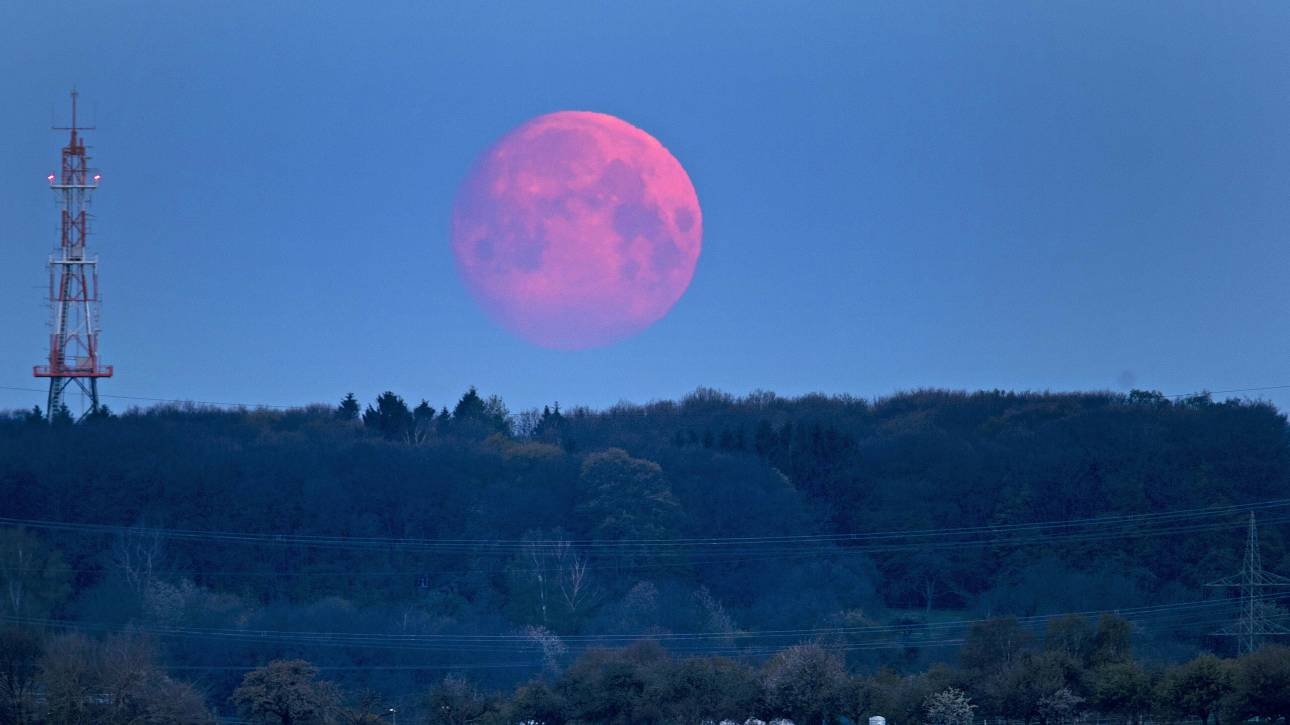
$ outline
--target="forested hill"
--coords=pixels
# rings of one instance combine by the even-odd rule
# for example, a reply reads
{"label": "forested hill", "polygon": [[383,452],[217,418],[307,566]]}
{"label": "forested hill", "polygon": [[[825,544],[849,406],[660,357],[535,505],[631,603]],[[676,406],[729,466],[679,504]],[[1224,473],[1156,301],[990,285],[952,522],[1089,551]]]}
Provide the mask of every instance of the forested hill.
{"label": "forested hill", "polygon": [[[175,663],[218,668],[206,680],[227,693],[241,676],[234,667],[292,655],[332,667],[360,666],[345,677],[393,680],[437,676],[373,666],[496,665],[481,676],[510,682],[586,649],[581,643],[693,632],[725,634],[686,648],[756,655],[832,627],[913,626],[851,654],[852,665],[919,667],[949,652],[916,626],[1004,614],[1134,611],[1135,641],[1144,654],[1173,659],[1223,645],[1205,636],[1217,626],[1214,609],[1187,616],[1155,617],[1148,606],[1201,601],[1205,582],[1238,570],[1250,510],[1260,517],[1264,566],[1290,574],[1286,541],[1290,472],[1286,418],[1267,404],[1193,397],[1173,401],[1152,393],[1029,394],[920,391],[871,402],[841,397],[730,396],[702,389],[678,402],[516,413],[471,391],[450,407],[408,405],[391,393],[365,406],[355,401],[281,412],[161,407],[50,425],[24,412],[0,421],[0,576],[23,583],[24,596],[2,603],[7,621],[106,631],[132,626],[161,633]],[[391,647],[380,637],[407,635],[477,636],[532,636],[529,645],[485,648],[465,639],[418,649]],[[348,633],[356,639],[308,639],[292,632]],[[764,641],[757,632],[794,632]]]}

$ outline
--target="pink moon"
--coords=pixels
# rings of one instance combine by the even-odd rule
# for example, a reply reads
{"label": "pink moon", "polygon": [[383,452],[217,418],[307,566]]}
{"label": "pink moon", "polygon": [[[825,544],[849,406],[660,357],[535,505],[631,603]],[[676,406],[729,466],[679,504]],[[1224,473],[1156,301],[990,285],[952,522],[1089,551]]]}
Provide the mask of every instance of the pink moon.
{"label": "pink moon", "polygon": [[646,132],[612,115],[583,111],[563,111],[535,117],[507,133],[480,156],[460,188],[453,211],[451,237],[458,270],[474,297],[497,322],[529,342],[554,349],[582,349],[609,344],[640,332],[664,316],[689,287],[701,249],[702,219],[696,192],[684,168],[662,144]]}

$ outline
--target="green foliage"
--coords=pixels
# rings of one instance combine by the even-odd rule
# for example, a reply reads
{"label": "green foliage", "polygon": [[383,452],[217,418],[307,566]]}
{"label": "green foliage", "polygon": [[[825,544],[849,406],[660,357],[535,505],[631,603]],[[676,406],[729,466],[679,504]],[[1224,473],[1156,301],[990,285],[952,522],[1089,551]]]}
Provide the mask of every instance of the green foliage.
{"label": "green foliage", "polygon": [[413,422],[412,413],[402,398],[394,393],[388,391],[379,395],[374,406],[369,405],[363,415],[363,423],[367,428],[376,432],[388,440],[404,440],[411,430]]}
{"label": "green foliage", "polygon": [[562,696],[541,680],[519,686],[503,707],[505,721],[509,723],[529,723],[533,725],[556,725],[564,721],[568,705]]}
{"label": "green foliage", "polygon": [[1231,708],[1236,716],[1245,719],[1255,717],[1273,722],[1282,717],[1290,723],[1290,646],[1270,645],[1241,657],[1235,664],[1234,688],[1231,697]]}
{"label": "green foliage", "polygon": [[682,522],[683,513],[658,463],[630,457],[624,450],[616,448],[588,455],[583,461],[579,483],[580,497],[584,502],[579,509],[595,538],[612,540],[633,539],[665,539],[673,535]]}
{"label": "green foliage", "polygon": [[666,667],[669,661],[666,653],[656,643],[648,642],[634,645],[622,650],[590,650],[571,666],[560,680],[558,690],[568,705],[567,718],[570,723],[598,723],[608,725],[634,725],[655,722],[661,719],[666,699]]}
{"label": "green foliage", "polygon": [[[1063,689],[1077,689],[1082,672],[1079,663],[1063,653],[1052,651],[1037,652],[1029,649],[1021,649],[993,668],[979,669],[967,672],[971,691],[978,693],[983,706],[991,713],[1028,722],[1035,719],[1044,719],[1044,707],[1053,703],[1051,696]],[[1003,626],[998,631],[1008,631],[1009,627]]]}
{"label": "green foliage", "polygon": [[1202,725],[1207,725],[1211,715],[1217,715],[1224,701],[1233,690],[1234,671],[1231,662],[1219,658],[1212,654],[1205,653],[1186,663],[1170,667],[1165,671],[1157,689],[1157,701],[1166,715],[1178,719],[1198,718]]}
{"label": "green foliage", "polygon": [[1161,407],[1168,405],[1169,402],[1160,391],[1146,391],[1138,389],[1132,389],[1128,395],[1128,403],[1136,405],[1143,405]]}
{"label": "green foliage", "polygon": [[[1057,712],[1055,694],[1065,688],[1086,707],[1135,711],[1110,683],[1141,682],[1133,659],[1187,656],[1208,643],[1197,629],[1145,620],[1132,649],[1125,620],[1069,617],[1038,625],[1034,617],[1066,611],[1096,611],[1197,600],[1203,583],[1239,567],[1243,537],[1215,528],[1174,536],[1071,536],[946,546],[946,530],[1129,515],[1280,499],[1290,478],[1286,419],[1268,405],[1198,397],[1174,402],[1157,395],[912,392],[873,402],[819,395],[786,400],[763,392],[741,399],[710,391],[648,405],[534,410],[516,427],[502,400],[470,390],[441,413],[424,400],[413,410],[391,391],[366,408],[362,436],[336,405],[285,411],[219,411],[195,407],[136,408],[92,424],[53,428],[20,412],[0,419],[0,500],[6,518],[111,525],[145,523],[186,530],[325,536],[342,542],[398,539],[523,541],[528,534],[569,545],[562,565],[551,548],[536,562],[511,547],[289,546],[178,538],[163,541],[149,567],[125,560],[115,538],[88,531],[24,533],[49,555],[42,565],[2,568],[15,528],[0,537],[0,576],[21,581],[23,618],[53,616],[100,629],[141,626],[349,632],[380,638],[410,635],[473,637],[547,629],[525,652],[549,679],[531,691],[533,713],[595,713],[593,686],[572,687],[584,638],[713,631],[734,662],[656,667],[609,656],[622,677],[604,686],[640,693],[624,718],[691,717],[706,706],[705,688],[731,692],[729,711],[751,707],[768,716],[767,689],[747,676],[768,644],[744,633],[845,628],[817,644],[841,647],[855,676],[843,677],[828,706],[835,713],[888,712],[894,723],[919,722],[928,695],[959,687],[989,716],[1039,720]],[[487,664],[478,694],[533,673],[509,667],[515,653],[339,647],[174,636],[166,640],[167,660],[190,667],[256,665],[275,657],[309,657],[347,689],[374,688],[411,698],[431,686],[420,668]],[[603,545],[625,539],[703,539],[768,537],[734,556]],[[959,670],[921,669],[956,652],[931,645],[946,619],[978,620],[991,611],[1020,618],[983,623],[967,633]],[[1148,669],[1154,716],[1174,711],[1184,674]],[[1277,527],[1264,530],[1264,565],[1290,572],[1290,543]],[[1197,718],[1237,711],[1237,675],[1227,695],[1178,705]],[[212,701],[226,707],[241,671],[217,668],[202,675]],[[572,609],[563,599],[572,561],[582,561],[588,596]],[[72,721],[99,716],[65,696],[52,702]],[[929,537],[893,539],[876,547],[856,535],[913,530]],[[908,639],[873,648],[875,627],[897,627]],[[810,537],[809,553],[789,549],[791,537]],[[1268,689],[1245,677],[1244,699]],[[1077,524],[1070,533],[1102,532],[1100,524]],[[491,704],[480,722],[509,716]],[[667,714],[673,699],[690,714]],[[405,669],[364,669],[387,662]]]}
{"label": "green foliage", "polygon": [[1047,622],[1044,640],[1044,649],[1059,652],[1086,665],[1091,661],[1095,648],[1094,631],[1087,618],[1074,614],[1052,618]]}
{"label": "green foliage", "polygon": [[451,420],[451,430],[457,435],[473,439],[482,439],[494,434],[510,435],[512,424],[510,414],[500,397],[494,395],[485,400],[478,393],[473,385],[459,400],[453,410]]}
{"label": "green foliage", "polygon": [[340,704],[340,695],[334,684],[317,679],[318,669],[308,662],[300,660],[275,660],[262,667],[247,673],[231,699],[243,717],[253,722],[268,725],[320,725],[328,723]]}
{"label": "green foliage", "polygon": [[486,404],[473,385],[460,398],[453,410],[453,418],[460,421],[484,419],[487,415]]}
{"label": "green foliage", "polygon": [[[398,706],[400,720],[445,725],[558,725],[692,723],[788,718],[803,725],[833,725],[840,716],[859,723],[872,714],[884,714],[889,722],[934,725],[973,725],[978,707],[990,717],[1040,725],[1061,725],[1095,719],[1134,723],[1195,718],[1205,723],[1222,709],[1226,722],[1257,718],[1275,724],[1290,709],[1290,647],[1270,646],[1234,661],[1207,655],[1156,671],[1133,659],[1086,668],[1065,652],[1026,650],[1013,661],[985,670],[954,670],[940,665],[911,675],[890,670],[849,676],[837,651],[819,644],[792,644],[769,655],[758,670],[743,662],[719,656],[675,656],[647,639],[623,648],[586,650],[566,669],[509,689],[485,689],[465,674],[453,673],[436,682],[420,700]],[[199,691],[168,676],[159,666],[156,643],[126,634],[97,641],[78,634],[56,636],[45,644],[33,632],[0,631],[0,723],[104,723],[111,725],[215,722]],[[308,661],[274,661],[247,674],[231,698],[243,718],[253,723],[387,725],[388,703],[410,701],[405,695],[364,690],[347,698]],[[1008,631],[1006,624],[989,630]]]}
{"label": "green foliage", "polygon": [[1107,613],[1100,616],[1092,643],[1092,651],[1087,662],[1093,666],[1126,662],[1131,659],[1131,626],[1127,620],[1114,614]]}
{"label": "green foliage", "polygon": [[354,421],[358,419],[361,411],[361,407],[355,395],[351,392],[346,395],[338,406],[335,413],[336,417],[340,420],[347,421]]}
{"label": "green foliage", "polygon": [[46,617],[60,605],[71,592],[71,574],[60,553],[47,547],[40,539],[21,529],[0,529],[0,613],[17,618],[35,618]]}
{"label": "green foliage", "polygon": [[50,421],[51,425],[58,427],[67,427],[72,425],[75,421],[67,405],[65,404],[60,404],[54,411]]}
{"label": "green foliage", "polygon": [[971,627],[959,655],[960,663],[964,669],[987,673],[1011,668],[1020,662],[1023,656],[1029,654],[1033,647],[1033,637],[1015,617],[1003,617],[976,623]]}
{"label": "green foliage", "polygon": [[1123,717],[1132,722],[1138,722],[1152,708],[1154,684],[1148,672],[1138,663],[1125,660],[1097,664],[1088,674],[1089,703],[1098,711]]}
{"label": "green foliage", "polygon": [[778,652],[770,658],[763,670],[763,682],[768,712],[777,717],[785,717],[799,723],[817,723],[830,721],[841,709],[842,690],[847,683],[845,669],[837,655],[816,645],[797,645]]}
{"label": "green foliage", "polygon": [[418,424],[429,423],[433,421],[436,415],[434,408],[427,401],[423,399],[413,411],[413,415],[414,421]]}
{"label": "green foliage", "polygon": [[84,419],[85,424],[92,424],[98,422],[109,420],[114,416],[109,406],[101,404],[100,405],[86,412]]}
{"label": "green foliage", "polygon": [[729,659],[717,657],[684,659],[671,667],[666,678],[664,697],[670,711],[680,722],[720,722],[724,720],[740,721],[761,709],[762,690],[755,669]]}
{"label": "green foliage", "polygon": [[567,422],[565,417],[561,412],[558,401],[553,408],[545,405],[532,433],[532,437],[537,440],[558,445],[565,445],[567,438]]}

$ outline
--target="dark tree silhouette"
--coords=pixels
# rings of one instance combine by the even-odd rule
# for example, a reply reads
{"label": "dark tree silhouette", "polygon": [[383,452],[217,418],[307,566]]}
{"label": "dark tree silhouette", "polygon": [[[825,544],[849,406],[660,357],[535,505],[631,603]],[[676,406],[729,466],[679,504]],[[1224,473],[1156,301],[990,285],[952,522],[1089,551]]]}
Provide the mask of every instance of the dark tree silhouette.
{"label": "dark tree silhouette", "polygon": [[375,407],[369,405],[363,416],[363,422],[366,427],[378,433],[388,440],[401,440],[407,438],[411,430],[413,422],[412,414],[403,399],[392,392],[387,391],[378,396]]}
{"label": "dark tree silhouette", "polygon": [[358,419],[361,411],[360,403],[352,392],[346,395],[336,409],[336,417],[341,420],[348,421],[354,421]]}

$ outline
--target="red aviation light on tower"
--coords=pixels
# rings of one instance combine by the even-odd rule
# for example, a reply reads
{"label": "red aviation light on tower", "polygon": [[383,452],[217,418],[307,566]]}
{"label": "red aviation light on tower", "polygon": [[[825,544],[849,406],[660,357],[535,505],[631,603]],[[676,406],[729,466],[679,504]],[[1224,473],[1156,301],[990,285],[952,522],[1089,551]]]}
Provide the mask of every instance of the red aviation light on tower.
{"label": "red aviation light on tower", "polygon": [[[71,126],[56,129],[70,131],[69,143],[62,149],[61,176],[51,174],[48,178],[58,198],[61,214],[61,241],[49,259],[50,277],[51,330],[48,363],[34,367],[35,377],[50,379],[50,385],[46,413],[50,420],[64,410],[78,419],[100,411],[97,379],[112,377],[113,367],[102,365],[99,359],[99,295],[96,257],[89,256],[86,251],[89,234],[88,211],[92,193],[102,175],[95,172],[91,180],[85,142],[78,132],[87,129],[77,125],[77,91],[71,91],[72,109]],[[80,391],[77,413],[70,410],[66,394],[70,385]]]}

